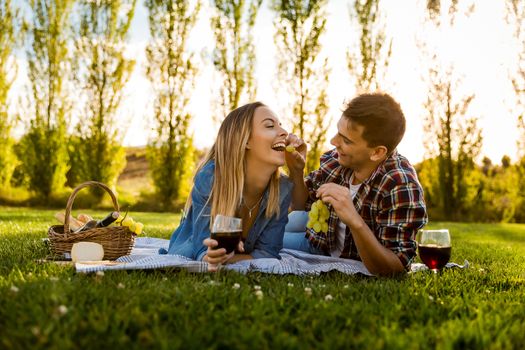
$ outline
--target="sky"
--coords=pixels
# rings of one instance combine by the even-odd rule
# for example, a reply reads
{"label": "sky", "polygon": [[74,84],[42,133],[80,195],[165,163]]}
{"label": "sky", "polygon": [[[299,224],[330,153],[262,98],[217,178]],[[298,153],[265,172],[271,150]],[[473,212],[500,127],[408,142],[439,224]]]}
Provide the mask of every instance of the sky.
{"label": "sky", "polygon": [[[510,107],[513,103],[513,93],[508,71],[516,64],[516,46],[512,39],[511,29],[504,20],[504,1],[477,1],[475,10],[469,18],[458,17],[455,28],[440,36],[423,31],[421,1],[382,1],[388,33],[393,38],[393,50],[388,73],[383,86],[402,105],[407,121],[407,131],[398,149],[413,162],[421,161],[424,157],[422,119],[424,115],[422,104],[426,97],[426,88],[422,81],[424,59],[417,46],[417,39],[422,37],[431,45],[438,47],[441,59],[453,62],[455,70],[463,75],[463,88],[466,93],[473,93],[477,96],[472,103],[470,112],[479,117],[479,125],[482,129],[484,138],[482,153],[498,163],[503,155],[509,155],[512,159],[516,159],[516,119],[510,111]],[[136,68],[128,84],[119,117],[124,130],[123,141],[126,146],[140,146],[147,143],[149,133],[152,129],[152,91],[144,73],[145,57],[144,50],[149,40],[147,12],[143,5],[143,0],[139,0],[132,26],[126,53],[137,60]],[[327,7],[327,29],[323,39],[323,49],[320,56],[329,58],[329,64],[332,70],[328,91],[330,111],[326,118],[331,123],[327,139],[336,132],[336,125],[344,102],[354,97],[356,92],[346,64],[346,52],[358,38],[352,29],[349,14],[350,0],[330,0]],[[213,111],[214,98],[219,95],[214,88],[217,82],[208,58],[213,48],[213,39],[209,22],[210,4],[205,0],[199,19],[191,35],[188,49],[196,53],[195,62],[201,67],[190,104],[195,145],[199,148],[211,146],[218,128],[210,122]],[[268,1],[264,1],[255,25],[257,100],[263,101],[276,112],[285,126],[291,129],[292,118],[285,109],[286,96],[276,89],[276,52],[274,44],[273,14],[268,5]],[[20,90],[24,82],[24,68],[22,64],[14,90]],[[331,148],[327,140],[326,149]]]}

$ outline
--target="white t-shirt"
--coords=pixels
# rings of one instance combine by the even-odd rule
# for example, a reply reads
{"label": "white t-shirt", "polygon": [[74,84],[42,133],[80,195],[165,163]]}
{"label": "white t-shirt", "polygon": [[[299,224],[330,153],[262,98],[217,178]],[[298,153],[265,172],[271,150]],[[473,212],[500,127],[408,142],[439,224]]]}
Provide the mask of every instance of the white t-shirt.
{"label": "white t-shirt", "polygon": [[[340,257],[341,254],[344,247],[345,238],[346,232],[346,225],[340,220],[338,220],[336,231],[336,245],[335,249],[331,253],[331,257]],[[351,196],[350,200],[352,201],[356,195],[361,185],[361,183],[354,185],[352,184],[353,180],[353,174],[350,180],[350,196]]]}

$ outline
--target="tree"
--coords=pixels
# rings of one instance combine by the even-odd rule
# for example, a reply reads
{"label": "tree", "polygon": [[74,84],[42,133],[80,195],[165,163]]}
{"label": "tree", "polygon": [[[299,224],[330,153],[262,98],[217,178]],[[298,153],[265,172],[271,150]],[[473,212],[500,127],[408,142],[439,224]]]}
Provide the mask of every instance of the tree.
{"label": "tree", "polygon": [[[77,11],[79,18],[75,44],[76,50],[77,75],[76,79],[85,98],[85,114],[77,125],[78,137],[72,138],[70,154],[72,166],[70,173],[71,184],[75,185],[82,181],[91,180],[99,181],[114,186],[118,176],[125,166],[125,149],[119,144],[122,133],[116,124],[116,116],[122,100],[123,90],[131,75],[136,60],[126,58],[124,54],[124,43],[128,35],[137,0],[102,0],[96,1],[80,0]],[[102,191],[97,191],[98,196],[104,195]]]}
{"label": "tree", "polygon": [[392,52],[392,39],[387,41],[385,31],[385,27],[379,6],[380,0],[354,0],[354,4],[353,9],[356,13],[350,12],[350,16],[352,20],[356,21],[359,29],[359,48],[357,52],[349,51],[347,53],[348,68],[352,76],[355,76],[357,90],[365,92],[372,91],[380,89],[380,83],[383,79],[389,64],[389,60]]}
{"label": "tree", "polygon": [[309,172],[317,168],[319,164],[319,159],[326,140],[326,133],[331,121],[327,118],[328,106],[327,90],[330,71],[327,58],[323,59],[320,54],[322,48],[321,41],[322,36],[326,29],[326,0],[273,0],[272,9],[278,14],[275,23],[277,31],[275,37],[279,56],[278,73],[280,84],[286,87],[289,95],[291,114],[292,131],[309,144],[309,150],[305,170]]}
{"label": "tree", "polygon": [[29,125],[27,133],[21,139],[17,153],[22,162],[24,171],[29,179],[29,188],[41,197],[48,198],[55,192],[61,189],[65,183],[67,168],[67,138],[66,131],[71,106],[67,86],[70,80],[71,70],[71,60],[67,40],[71,30],[69,21],[73,0],[30,0],[31,19],[28,31],[28,40],[26,54],[29,67],[28,73],[31,92],[28,97],[28,105],[35,107],[29,112]]}
{"label": "tree", "polygon": [[215,39],[215,48],[213,54],[213,63],[216,70],[221,77],[220,100],[219,104],[224,116],[234,109],[238,107],[242,97],[245,101],[252,101],[257,93],[254,78],[254,69],[256,65],[255,49],[253,43],[253,28],[262,0],[214,0],[215,13],[212,17],[211,21]]}
{"label": "tree", "polygon": [[11,131],[14,125],[14,119],[9,115],[8,108],[8,94],[17,74],[17,66],[13,55],[20,38],[21,33],[17,22],[20,20],[19,11],[13,9],[12,5],[10,0],[0,0],[0,45],[2,49],[0,52],[0,143],[2,146],[0,148],[0,188],[4,189],[10,185],[10,181],[14,170],[17,164],[17,160],[13,148],[14,141],[11,135]]}
{"label": "tree", "polygon": [[188,0],[146,0],[146,6],[149,11],[149,26],[152,39],[146,50],[148,64],[146,68],[146,72],[152,84],[156,96],[154,104],[154,120],[155,136],[151,139],[148,149],[148,156],[155,187],[165,209],[173,207],[174,203],[187,193],[188,182],[192,172],[193,162],[193,138],[189,131],[189,124],[192,116],[188,111],[189,100],[194,86],[197,69],[192,63],[192,55],[187,52],[187,43],[190,32],[194,26],[200,9],[200,2],[191,8]]}
{"label": "tree", "polygon": [[515,108],[515,112],[517,115],[517,124],[519,132],[519,137],[517,142],[518,148],[518,157],[520,159],[525,157],[525,4],[523,1],[515,0],[507,0],[507,21],[514,25],[514,36],[519,48],[516,70],[512,75],[512,83],[516,99]]}
{"label": "tree", "polygon": [[[518,48],[516,70],[510,74],[515,95],[515,102],[513,111],[517,116],[517,125],[519,133],[517,144],[519,161],[517,165],[519,178],[518,185],[520,193],[525,193],[525,42],[525,2],[517,0],[507,0],[507,21],[514,26],[514,35]],[[525,196],[522,196],[520,209],[518,211],[520,220],[525,220]]]}
{"label": "tree", "polygon": [[[436,52],[428,58],[429,65],[428,72],[424,78],[428,86],[427,99],[424,104],[426,114],[424,118],[424,127],[426,138],[425,148],[431,157],[437,157],[438,163],[435,176],[439,177],[439,196],[434,196],[440,199],[439,206],[446,219],[457,219],[464,215],[466,208],[469,204],[467,195],[477,184],[467,181],[470,172],[475,166],[474,160],[480,153],[482,142],[481,131],[477,125],[478,118],[469,114],[469,106],[476,95],[463,93],[461,78],[450,63],[439,61],[439,52]],[[443,25],[453,26],[457,10],[454,0],[448,7],[448,15],[442,12],[443,5],[441,2],[437,8],[433,1],[428,1],[434,5],[428,7],[428,20],[433,29],[439,33]],[[441,12],[436,14],[436,8]],[[445,25],[440,19],[445,19]]]}

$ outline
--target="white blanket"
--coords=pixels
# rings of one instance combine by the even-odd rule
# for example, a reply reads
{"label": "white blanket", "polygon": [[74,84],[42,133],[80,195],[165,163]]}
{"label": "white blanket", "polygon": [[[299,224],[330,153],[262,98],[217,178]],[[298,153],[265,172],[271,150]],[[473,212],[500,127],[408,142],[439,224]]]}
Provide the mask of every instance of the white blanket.
{"label": "white blanket", "polygon": [[[308,254],[295,250],[283,249],[280,253],[281,259],[266,258],[240,261],[236,263],[225,265],[221,268],[238,271],[242,273],[257,272],[276,274],[317,275],[321,273],[335,270],[347,274],[361,274],[367,276],[372,276],[361,261]],[[76,271],[83,273],[112,270],[129,270],[183,268],[191,272],[208,272],[208,264],[201,261],[195,261],[179,255],[162,255],[157,253],[160,248],[168,249],[169,240],[147,237],[136,238],[131,255],[121,257],[115,261],[107,262],[75,263]],[[412,264],[412,272],[427,268],[422,264]],[[464,266],[451,263],[447,264],[447,267],[469,267],[466,260]]]}

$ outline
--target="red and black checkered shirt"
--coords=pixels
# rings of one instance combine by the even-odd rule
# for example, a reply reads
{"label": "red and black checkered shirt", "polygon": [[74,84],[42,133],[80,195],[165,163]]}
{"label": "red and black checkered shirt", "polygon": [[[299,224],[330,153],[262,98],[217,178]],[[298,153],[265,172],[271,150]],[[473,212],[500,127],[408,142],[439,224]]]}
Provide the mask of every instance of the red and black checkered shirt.
{"label": "red and black checkered shirt", "polygon": [[[363,182],[353,201],[357,211],[382,245],[394,252],[399,258],[406,268],[416,254],[416,247],[415,236],[418,230],[426,224],[428,219],[422,189],[415,170],[406,158],[400,155],[395,151],[377,168],[367,180]],[[337,153],[335,149],[322,155],[320,159],[320,168],[309,174],[305,179],[309,194],[305,210],[310,210],[312,204],[316,199],[316,191],[323,183],[335,183],[349,188],[353,170],[339,165]],[[328,233],[316,232],[312,229],[307,229],[306,236],[312,245],[324,250],[327,254],[335,249],[338,218],[333,208],[329,205],[330,215],[328,222]],[[347,226],[344,245],[341,257],[361,260],[351,233]]]}

